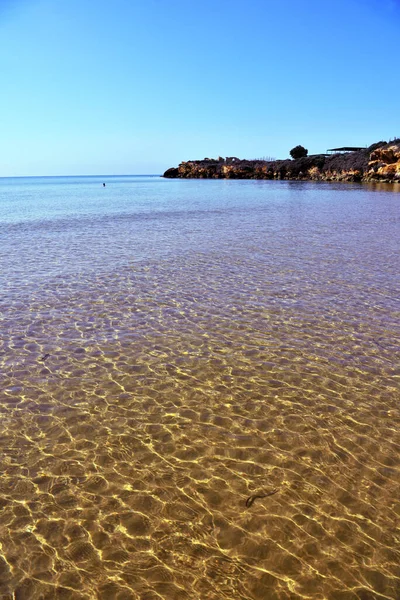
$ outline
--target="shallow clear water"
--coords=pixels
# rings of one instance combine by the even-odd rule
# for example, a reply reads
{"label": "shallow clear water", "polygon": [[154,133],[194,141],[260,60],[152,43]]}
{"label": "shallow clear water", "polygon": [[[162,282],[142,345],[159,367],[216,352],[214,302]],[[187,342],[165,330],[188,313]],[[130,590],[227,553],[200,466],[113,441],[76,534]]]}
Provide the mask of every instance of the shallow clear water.
{"label": "shallow clear water", "polygon": [[158,177],[0,179],[0,373],[0,598],[145,599],[352,599],[400,598],[400,393],[400,279],[399,274],[400,196],[395,187],[258,181],[164,180]]}

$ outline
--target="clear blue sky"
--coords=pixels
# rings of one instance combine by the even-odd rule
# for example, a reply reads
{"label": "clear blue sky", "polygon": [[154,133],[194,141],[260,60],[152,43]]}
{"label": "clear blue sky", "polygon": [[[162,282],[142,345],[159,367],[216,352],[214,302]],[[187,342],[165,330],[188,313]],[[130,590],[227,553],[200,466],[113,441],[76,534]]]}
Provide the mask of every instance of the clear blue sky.
{"label": "clear blue sky", "polygon": [[200,2],[175,0],[0,0],[0,176],[28,175],[160,173],[184,160],[220,156],[287,158],[291,147],[301,143],[314,154],[338,145],[365,145],[400,135],[400,0],[303,0],[204,0]]}

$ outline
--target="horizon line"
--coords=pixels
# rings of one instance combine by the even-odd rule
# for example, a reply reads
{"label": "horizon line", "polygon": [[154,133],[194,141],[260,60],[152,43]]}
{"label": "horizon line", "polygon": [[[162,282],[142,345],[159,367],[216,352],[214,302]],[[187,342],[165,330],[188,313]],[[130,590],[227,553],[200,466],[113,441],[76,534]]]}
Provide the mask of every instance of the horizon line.
{"label": "horizon line", "polygon": [[46,178],[77,177],[101,177],[105,178],[112,177],[125,177],[144,176],[148,176],[152,177],[161,176],[161,173],[135,173],[137,174],[130,173],[120,174],[77,174],[61,175],[63,174],[55,175],[0,175],[0,179],[13,178]]}

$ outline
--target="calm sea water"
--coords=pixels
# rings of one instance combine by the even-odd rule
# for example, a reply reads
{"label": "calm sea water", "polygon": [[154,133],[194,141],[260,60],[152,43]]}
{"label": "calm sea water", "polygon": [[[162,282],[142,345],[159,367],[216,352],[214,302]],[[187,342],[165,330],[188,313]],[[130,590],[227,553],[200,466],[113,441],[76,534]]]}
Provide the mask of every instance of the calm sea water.
{"label": "calm sea water", "polygon": [[147,176],[0,179],[0,371],[0,599],[114,599],[367,600],[400,598],[400,278],[399,273],[400,187],[257,181],[169,180]]}

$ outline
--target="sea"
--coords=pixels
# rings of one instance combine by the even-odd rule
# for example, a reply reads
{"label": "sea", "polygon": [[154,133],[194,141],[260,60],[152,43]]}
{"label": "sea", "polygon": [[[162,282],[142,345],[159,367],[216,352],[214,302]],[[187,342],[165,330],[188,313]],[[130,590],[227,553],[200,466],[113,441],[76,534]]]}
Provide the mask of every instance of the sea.
{"label": "sea", "polygon": [[246,180],[183,180],[149,176],[0,178],[0,596],[1,600],[400,600],[400,185]]}

